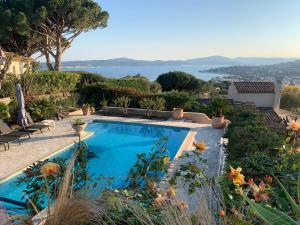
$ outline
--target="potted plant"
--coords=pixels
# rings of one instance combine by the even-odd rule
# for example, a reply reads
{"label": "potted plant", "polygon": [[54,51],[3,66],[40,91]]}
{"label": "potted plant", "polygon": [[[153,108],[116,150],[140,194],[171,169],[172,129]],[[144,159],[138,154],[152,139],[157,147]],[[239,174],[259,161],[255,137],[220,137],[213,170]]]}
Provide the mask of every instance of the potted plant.
{"label": "potted plant", "polygon": [[126,96],[121,96],[123,97],[119,97],[114,100],[114,102],[115,106],[120,107],[121,107],[121,111],[122,110],[124,116],[126,116],[128,113],[128,108],[130,104],[130,100],[131,102],[130,98],[129,98]]}
{"label": "potted plant", "polygon": [[173,108],[172,115],[172,116],[174,119],[178,119],[178,120],[183,118],[184,115],[183,108]]}
{"label": "potted plant", "polygon": [[91,106],[90,109],[91,114],[94,114],[96,111],[95,107],[93,106]]}
{"label": "potted plant", "polygon": [[229,104],[227,100],[225,99],[219,98],[215,98],[210,102],[209,106],[212,116],[212,127],[218,129],[220,129],[224,127],[225,125],[224,113],[226,113],[229,109]]}
{"label": "potted plant", "polygon": [[151,98],[143,98],[143,99],[139,101],[139,104],[142,109],[146,109],[145,110],[146,115],[144,115],[148,118],[150,118],[150,111],[153,105],[153,102]]}
{"label": "potted plant", "polygon": [[86,126],[86,123],[84,122],[80,119],[75,119],[72,123],[72,128],[73,128],[75,132],[75,136],[76,135],[81,137],[84,133],[84,130]]}
{"label": "potted plant", "polygon": [[91,108],[89,104],[83,104],[82,108],[83,114],[84,115],[90,115],[91,113]]}

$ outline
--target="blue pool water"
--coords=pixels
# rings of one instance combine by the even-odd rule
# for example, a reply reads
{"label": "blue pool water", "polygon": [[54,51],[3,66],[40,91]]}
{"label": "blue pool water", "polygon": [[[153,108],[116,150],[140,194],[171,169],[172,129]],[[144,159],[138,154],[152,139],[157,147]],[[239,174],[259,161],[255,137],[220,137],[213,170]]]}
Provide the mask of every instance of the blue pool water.
{"label": "blue pool water", "polygon": [[[129,170],[136,160],[136,155],[140,153],[149,153],[151,149],[161,137],[167,137],[167,146],[171,159],[175,156],[178,150],[190,129],[184,128],[161,126],[136,124],[132,123],[110,122],[96,120],[88,124],[86,130],[94,132],[94,135],[84,140],[87,144],[89,148],[97,157],[88,161],[88,172],[95,178],[101,175],[107,177],[111,176],[115,177],[113,185],[120,187],[124,182]],[[5,182],[0,184],[0,196],[19,201],[22,201],[24,186],[17,186],[16,183],[18,177],[23,176],[21,174]],[[67,158],[71,156],[72,153],[71,148],[54,156],[55,157],[63,157]]]}

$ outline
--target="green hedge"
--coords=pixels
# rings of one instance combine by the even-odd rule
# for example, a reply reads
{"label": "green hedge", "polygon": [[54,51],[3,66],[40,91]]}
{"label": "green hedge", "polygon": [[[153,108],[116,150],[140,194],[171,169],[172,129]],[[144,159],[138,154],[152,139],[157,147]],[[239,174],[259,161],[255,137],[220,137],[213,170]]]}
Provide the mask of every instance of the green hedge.
{"label": "green hedge", "polygon": [[[39,71],[27,76],[29,76],[29,79],[32,79],[32,83],[27,94],[31,95],[62,93],[67,93],[75,90],[78,83],[80,79],[80,75],[73,72],[42,71]],[[23,82],[23,86],[25,89],[26,85],[31,85],[27,82]],[[26,75],[23,77],[26,78]]]}
{"label": "green hedge", "polygon": [[35,95],[63,93],[71,92],[76,90],[76,87],[80,80],[80,75],[76,73],[72,72],[65,72],[35,71],[37,72],[22,75],[20,79],[15,76],[16,75],[11,74],[7,74],[5,79],[2,83],[2,87],[0,91],[0,97],[15,97],[15,87],[16,83],[20,83],[26,95]]}
{"label": "green hedge", "polygon": [[99,74],[95,73],[88,72],[82,71],[72,71],[75,73],[80,75],[80,79],[76,87],[78,90],[87,85],[99,82],[103,82],[107,79],[105,77]]}
{"label": "green hedge", "polygon": [[171,92],[164,92],[158,95],[161,97],[164,99],[165,99],[166,104],[165,107],[167,110],[173,110],[173,108],[183,108],[187,111],[190,107],[190,103],[195,100],[189,93],[185,92],[173,91],[169,91]]}
{"label": "green hedge", "polygon": [[98,108],[100,106],[100,102],[104,100],[106,100],[108,104],[108,105],[112,105],[115,99],[122,96],[126,96],[130,98],[130,107],[138,107],[138,102],[141,98],[154,96],[154,94],[140,92],[133,88],[123,87],[112,87],[102,83],[96,83],[88,85],[87,85],[79,90],[79,103],[82,104],[87,103],[92,105]]}
{"label": "green hedge", "polygon": [[130,78],[113,79],[115,78],[106,79],[103,83],[107,86],[114,88],[132,88],[140,92],[146,93],[150,93],[150,88],[151,84],[149,80],[145,78],[139,77],[128,77]]}

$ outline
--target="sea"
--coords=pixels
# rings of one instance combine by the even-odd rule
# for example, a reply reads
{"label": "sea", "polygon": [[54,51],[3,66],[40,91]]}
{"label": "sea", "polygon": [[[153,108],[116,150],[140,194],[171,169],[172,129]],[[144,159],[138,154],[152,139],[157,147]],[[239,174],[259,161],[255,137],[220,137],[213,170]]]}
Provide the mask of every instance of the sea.
{"label": "sea", "polygon": [[200,79],[207,81],[217,77],[222,77],[226,75],[222,74],[214,73],[201,72],[199,71],[207,70],[213,68],[227,66],[225,65],[180,65],[178,66],[113,66],[91,67],[63,67],[63,71],[84,71],[96,73],[100,74],[108,78],[121,78],[130,75],[136,75],[140,74],[146,77],[150,80],[153,81],[161,74],[171,71],[182,71],[191,74]]}

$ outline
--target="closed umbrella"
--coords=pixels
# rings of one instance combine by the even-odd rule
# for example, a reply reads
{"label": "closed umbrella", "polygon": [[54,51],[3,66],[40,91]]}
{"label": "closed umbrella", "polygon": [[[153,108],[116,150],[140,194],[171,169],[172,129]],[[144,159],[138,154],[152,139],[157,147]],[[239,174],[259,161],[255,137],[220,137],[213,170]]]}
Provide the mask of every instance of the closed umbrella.
{"label": "closed umbrella", "polygon": [[20,126],[24,127],[28,126],[28,123],[26,115],[25,104],[24,98],[21,86],[22,85],[18,84],[16,86],[16,96],[18,104],[18,114],[17,121]]}

